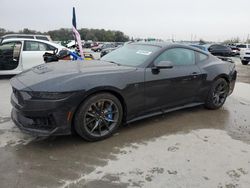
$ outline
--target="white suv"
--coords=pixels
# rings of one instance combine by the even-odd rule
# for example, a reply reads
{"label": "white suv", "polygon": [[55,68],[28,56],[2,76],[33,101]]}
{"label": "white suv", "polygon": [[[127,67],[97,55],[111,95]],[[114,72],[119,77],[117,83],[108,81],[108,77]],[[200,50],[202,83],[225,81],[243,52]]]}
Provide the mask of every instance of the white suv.
{"label": "white suv", "polygon": [[242,44],[235,46],[240,49],[240,58],[243,65],[247,65],[250,61],[250,44]]}
{"label": "white suv", "polygon": [[46,52],[52,53],[58,51],[58,52],[66,47],[47,41],[32,39],[12,38],[14,39],[9,39],[3,40],[5,41],[0,44],[0,75],[12,75],[17,74],[32,67],[40,64],[45,63],[43,59],[43,54]]}

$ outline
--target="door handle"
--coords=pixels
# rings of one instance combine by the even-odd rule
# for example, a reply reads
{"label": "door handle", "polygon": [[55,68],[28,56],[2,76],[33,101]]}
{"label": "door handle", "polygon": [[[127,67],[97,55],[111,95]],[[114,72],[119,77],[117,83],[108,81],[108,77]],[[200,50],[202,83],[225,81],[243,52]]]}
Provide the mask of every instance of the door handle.
{"label": "door handle", "polygon": [[199,74],[198,72],[193,72],[190,74],[192,77],[192,78],[196,78],[200,75]]}
{"label": "door handle", "polygon": [[190,74],[192,75],[198,75],[198,72],[194,72],[192,73]]}

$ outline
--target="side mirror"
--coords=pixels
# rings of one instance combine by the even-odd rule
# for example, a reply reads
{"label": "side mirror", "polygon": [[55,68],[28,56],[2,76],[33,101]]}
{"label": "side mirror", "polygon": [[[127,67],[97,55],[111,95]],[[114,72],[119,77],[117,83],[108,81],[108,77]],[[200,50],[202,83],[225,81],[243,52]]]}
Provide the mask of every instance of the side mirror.
{"label": "side mirror", "polygon": [[160,61],[159,63],[155,64],[154,63],[154,68],[157,69],[169,69],[173,68],[173,63],[170,61]]}

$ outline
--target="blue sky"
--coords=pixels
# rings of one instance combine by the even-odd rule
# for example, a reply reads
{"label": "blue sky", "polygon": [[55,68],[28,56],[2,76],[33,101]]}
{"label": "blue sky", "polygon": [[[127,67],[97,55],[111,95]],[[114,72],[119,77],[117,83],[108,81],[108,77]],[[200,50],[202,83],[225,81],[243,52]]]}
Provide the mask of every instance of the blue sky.
{"label": "blue sky", "polygon": [[166,39],[173,37],[178,40],[202,39],[220,41],[234,37],[238,37],[245,40],[250,32],[250,23],[249,19],[250,15],[250,0],[244,0],[231,1],[227,0],[136,0],[97,0],[93,1],[87,0],[11,0],[1,0],[0,5],[0,27],[15,31],[24,28],[34,29],[44,31],[66,27],[71,28],[72,11],[72,7],[76,6],[77,19],[78,27],[111,29],[116,30],[120,30],[130,36],[137,37],[152,37]]}

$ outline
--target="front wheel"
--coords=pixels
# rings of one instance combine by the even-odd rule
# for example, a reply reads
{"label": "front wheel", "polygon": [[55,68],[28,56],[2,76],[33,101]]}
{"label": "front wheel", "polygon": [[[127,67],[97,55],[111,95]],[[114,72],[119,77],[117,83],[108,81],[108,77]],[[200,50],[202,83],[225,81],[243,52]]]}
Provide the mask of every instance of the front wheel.
{"label": "front wheel", "polygon": [[120,102],[114,95],[107,93],[101,93],[93,95],[86,100],[79,109],[76,114],[74,124],[76,132],[83,138],[88,141],[96,141],[104,139],[111,136],[117,129],[120,125],[122,121],[123,113],[122,106]]}
{"label": "front wheel", "polygon": [[225,102],[229,92],[229,85],[225,79],[221,78],[219,78],[213,83],[211,88],[208,94],[208,96],[205,102],[205,107],[209,109],[217,109],[221,107]]}

